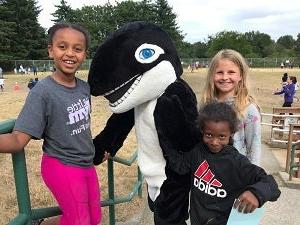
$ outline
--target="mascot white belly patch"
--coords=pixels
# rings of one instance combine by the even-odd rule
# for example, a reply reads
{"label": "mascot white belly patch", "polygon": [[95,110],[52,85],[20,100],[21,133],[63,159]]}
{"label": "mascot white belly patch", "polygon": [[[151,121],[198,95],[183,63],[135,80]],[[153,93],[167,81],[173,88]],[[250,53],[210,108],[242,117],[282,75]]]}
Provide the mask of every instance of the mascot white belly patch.
{"label": "mascot white belly patch", "polygon": [[159,142],[157,132],[155,127],[153,114],[156,104],[156,99],[149,102],[143,104],[135,108],[135,126],[138,145],[138,162],[140,169],[144,176],[147,182],[148,186],[148,190],[150,198],[154,201],[159,194],[159,190],[163,182],[166,178],[165,172],[165,168],[166,162],[163,156],[161,148]]}

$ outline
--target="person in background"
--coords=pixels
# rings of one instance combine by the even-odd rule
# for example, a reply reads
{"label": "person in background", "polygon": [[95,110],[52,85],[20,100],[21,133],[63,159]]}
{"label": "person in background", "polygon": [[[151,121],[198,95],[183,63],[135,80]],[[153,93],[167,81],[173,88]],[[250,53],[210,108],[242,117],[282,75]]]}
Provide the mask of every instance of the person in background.
{"label": "person in background", "polygon": [[25,72],[26,74],[30,74],[31,70],[29,66],[27,68],[26,66]]}
{"label": "person in background", "polygon": [[261,152],[261,119],[259,107],[255,100],[250,94],[248,79],[249,68],[243,56],[237,51],[229,49],[225,49],[218,52],[212,59],[209,68],[201,103],[204,104],[213,101],[225,102],[233,107],[237,114],[240,122],[237,131],[234,136],[234,146],[241,153],[246,156],[253,163],[260,166]]}
{"label": "person in background", "polygon": [[3,93],[4,90],[4,82],[3,71],[1,67],[0,68],[0,88]]}
{"label": "person in background", "polygon": [[19,68],[19,73],[21,74],[25,74],[26,72],[22,64],[21,64]]}
{"label": "person in background", "polygon": [[281,90],[278,90],[273,93],[275,95],[285,94],[284,95],[284,102],[282,106],[283,107],[291,107],[293,102],[293,100],[295,93],[295,83],[297,82],[296,77],[292,76],[289,76],[287,80],[287,85],[283,86]]}
{"label": "person in background", "polygon": [[61,23],[57,23],[48,30],[48,49],[49,57],[54,60],[56,71],[42,80],[30,91],[23,108],[17,119],[12,133],[0,135],[0,152],[5,153],[12,153],[20,151],[25,147],[32,138],[37,139],[43,139],[43,153],[41,165],[41,171],[43,180],[54,196],[62,212],[62,216],[59,217],[59,225],[98,225],[101,221],[100,192],[99,183],[93,161],[95,151],[92,139],[91,131],[90,112],[91,114],[90,90],[89,85],[84,81],[74,76],[77,70],[86,58],[87,51],[89,44],[89,38],[87,32],[79,26],[74,24]]}
{"label": "person in background", "polygon": [[4,83],[5,79],[0,77],[0,87],[2,93],[4,90]]}
{"label": "person in background", "polygon": [[191,177],[190,212],[190,219],[191,225],[202,225],[206,224],[215,225],[226,225],[233,203],[239,212],[250,213],[254,211],[257,207],[261,207],[266,201],[276,201],[279,197],[281,193],[275,180],[271,175],[267,175],[265,171],[260,167],[250,162],[248,158],[238,152],[232,145],[234,133],[237,131],[239,122],[236,113],[231,106],[223,102],[212,101],[200,109],[198,119],[198,124],[202,134],[203,143],[199,143],[189,152],[174,150],[174,148],[167,148],[165,153],[171,168],[179,174],[183,174],[190,173]]}
{"label": "person in background", "polygon": [[287,84],[288,74],[286,73],[284,73],[282,77],[282,82],[281,83],[282,87],[287,85],[288,83]]}
{"label": "person in background", "polygon": [[32,67],[33,73],[34,74],[32,75],[37,76],[37,67],[34,63],[33,65]]}

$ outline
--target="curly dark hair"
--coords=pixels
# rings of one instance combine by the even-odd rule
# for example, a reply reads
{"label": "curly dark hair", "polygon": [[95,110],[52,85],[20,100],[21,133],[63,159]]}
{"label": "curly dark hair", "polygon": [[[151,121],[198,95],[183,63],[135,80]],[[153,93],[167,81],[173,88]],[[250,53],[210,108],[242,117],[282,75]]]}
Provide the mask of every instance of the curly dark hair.
{"label": "curly dark hair", "polygon": [[288,78],[288,74],[286,73],[284,73],[282,77],[282,82],[286,82]]}
{"label": "curly dark hair", "polygon": [[83,27],[78,24],[73,24],[62,21],[55,24],[51,27],[49,28],[48,33],[48,44],[51,45],[52,45],[52,41],[55,34],[57,30],[67,28],[71,28],[80,32],[83,34],[84,34],[86,42],[86,49],[88,49],[89,48],[90,40],[89,34]]}
{"label": "curly dark hair", "polygon": [[[201,131],[203,131],[204,125],[205,122],[210,121],[218,122],[222,121],[228,122],[231,133],[234,134],[238,129],[239,120],[236,113],[232,107],[226,103],[214,101],[207,104],[206,104],[200,108],[197,120],[197,123]],[[231,139],[229,144],[233,144],[233,139],[232,141]]]}

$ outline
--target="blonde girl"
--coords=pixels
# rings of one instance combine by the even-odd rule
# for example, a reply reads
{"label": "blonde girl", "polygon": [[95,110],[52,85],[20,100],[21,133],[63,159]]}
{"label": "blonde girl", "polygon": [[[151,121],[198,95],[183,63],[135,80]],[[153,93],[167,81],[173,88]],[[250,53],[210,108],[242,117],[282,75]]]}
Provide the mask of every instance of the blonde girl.
{"label": "blonde girl", "polygon": [[253,163],[260,166],[261,148],[261,127],[260,123],[261,119],[259,108],[253,97],[250,95],[249,91],[248,76],[249,68],[243,56],[237,51],[229,49],[223,49],[216,54],[212,59],[209,67],[204,91],[202,96],[201,105],[213,101],[225,102],[231,105],[236,112],[240,121],[238,129],[234,136],[234,146]]}

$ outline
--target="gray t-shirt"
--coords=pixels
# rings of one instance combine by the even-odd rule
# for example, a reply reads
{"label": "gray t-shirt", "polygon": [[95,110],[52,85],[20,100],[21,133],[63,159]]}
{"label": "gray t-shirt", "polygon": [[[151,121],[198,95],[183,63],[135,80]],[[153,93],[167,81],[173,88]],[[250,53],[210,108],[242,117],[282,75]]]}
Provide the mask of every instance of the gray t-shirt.
{"label": "gray t-shirt", "polygon": [[14,129],[28,134],[37,139],[44,139],[43,146],[43,150],[47,155],[59,159],[62,163],[77,166],[87,167],[93,165],[93,159],[95,151],[92,139],[90,127],[90,114],[91,110],[90,97],[90,89],[87,83],[77,78],[76,79],[77,85],[73,88],[69,88],[59,84],[50,76],[48,76],[37,83],[35,87],[29,92],[24,106],[16,122]]}

